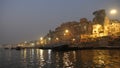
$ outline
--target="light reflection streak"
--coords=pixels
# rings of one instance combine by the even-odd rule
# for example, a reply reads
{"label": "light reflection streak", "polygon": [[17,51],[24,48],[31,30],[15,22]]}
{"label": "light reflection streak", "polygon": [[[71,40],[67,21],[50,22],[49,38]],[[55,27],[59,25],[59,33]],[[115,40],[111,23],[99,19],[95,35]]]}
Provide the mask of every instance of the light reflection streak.
{"label": "light reflection streak", "polygon": [[[17,66],[21,66],[21,68],[37,68],[35,67],[40,68],[119,68],[120,66],[120,54],[119,50],[91,50],[74,51],[66,52],[54,52],[50,50],[33,49],[22,49],[22,50],[15,52],[14,51],[16,50],[7,50],[3,52],[6,52],[2,55],[6,57],[4,58],[0,57],[1,58],[6,62],[8,62],[8,65],[13,64],[15,63],[17,65],[16,63],[21,64]],[[6,67],[0,67],[1,68],[8,68]],[[20,53],[20,55],[18,54],[15,53]],[[5,62],[4,64],[6,64]]]}
{"label": "light reflection streak", "polygon": [[37,58],[39,60],[40,53],[39,55],[40,52],[39,49],[36,50]]}
{"label": "light reflection streak", "polygon": [[31,52],[32,58],[34,55],[34,49],[32,49]]}
{"label": "light reflection streak", "polygon": [[44,50],[40,50],[40,59],[43,60],[44,60],[43,51]]}
{"label": "light reflection streak", "polygon": [[23,54],[24,52],[23,56],[25,60],[26,58],[26,50],[25,48]]}
{"label": "light reflection streak", "polygon": [[23,64],[25,68],[27,68],[27,50],[25,49],[23,50],[21,50],[21,56],[23,60],[22,64]]}
{"label": "light reflection streak", "polygon": [[73,51],[73,56],[74,60],[73,58],[74,62],[76,62],[76,53],[77,52]]}
{"label": "light reflection streak", "polygon": [[38,63],[40,63],[40,67],[43,67],[45,64],[44,53],[44,51],[40,49],[39,51],[40,57],[39,58],[40,62]]}
{"label": "light reflection streak", "polygon": [[48,63],[51,63],[52,59],[51,61],[51,50],[48,50]]}
{"label": "light reflection streak", "polygon": [[63,61],[64,63],[64,67],[73,68],[72,63],[70,60],[70,52],[66,52],[68,53],[64,53]]}
{"label": "light reflection streak", "polygon": [[34,49],[31,49],[30,52],[30,63],[33,64],[34,58]]}

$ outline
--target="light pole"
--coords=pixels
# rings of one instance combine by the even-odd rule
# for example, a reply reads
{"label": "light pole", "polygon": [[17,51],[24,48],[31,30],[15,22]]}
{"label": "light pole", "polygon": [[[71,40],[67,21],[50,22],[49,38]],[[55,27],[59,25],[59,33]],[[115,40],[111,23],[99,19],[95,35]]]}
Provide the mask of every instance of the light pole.
{"label": "light pole", "polygon": [[43,37],[40,37],[40,43],[43,47],[44,41]]}
{"label": "light pole", "polygon": [[66,43],[70,44],[71,42],[75,42],[76,39],[74,37],[72,32],[70,32],[72,31],[67,29],[65,30],[64,31],[64,39]]}
{"label": "light pole", "polygon": [[67,29],[65,29],[64,32],[64,39],[65,43],[67,43],[69,38],[69,32],[71,32]]}

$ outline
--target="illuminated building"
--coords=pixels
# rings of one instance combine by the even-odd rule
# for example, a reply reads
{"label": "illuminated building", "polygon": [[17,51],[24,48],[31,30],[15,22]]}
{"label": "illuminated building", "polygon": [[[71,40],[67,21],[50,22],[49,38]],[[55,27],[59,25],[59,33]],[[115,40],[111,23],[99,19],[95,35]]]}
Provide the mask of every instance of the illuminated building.
{"label": "illuminated building", "polygon": [[[104,12],[100,10],[100,11],[97,11],[96,14],[98,14],[98,15],[96,15],[96,17],[95,17],[95,21],[93,21],[95,23],[93,25],[92,35],[94,37],[110,36],[113,35],[114,36],[120,35],[120,21],[117,20],[110,20],[107,16],[105,16],[106,14],[105,14],[105,11]],[[102,18],[102,19],[99,20],[98,18],[104,17]],[[102,21],[102,22],[100,20],[104,20],[104,21]],[[103,18],[104,18],[104,19]],[[100,22],[101,22],[101,23]]]}

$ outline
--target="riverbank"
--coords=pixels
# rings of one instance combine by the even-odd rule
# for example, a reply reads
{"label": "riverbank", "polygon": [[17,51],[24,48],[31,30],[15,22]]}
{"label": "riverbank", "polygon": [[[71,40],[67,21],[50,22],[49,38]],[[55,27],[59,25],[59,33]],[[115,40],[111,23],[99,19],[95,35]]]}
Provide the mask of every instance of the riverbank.
{"label": "riverbank", "polygon": [[21,47],[11,48],[11,50],[15,50],[28,49],[36,49],[49,50],[50,49],[54,51],[68,51],[81,50],[119,50],[120,48],[120,46],[97,46],[93,47],[89,46],[81,47],[70,47],[65,46],[61,47],[27,47],[29,48],[25,47],[26,48]]}

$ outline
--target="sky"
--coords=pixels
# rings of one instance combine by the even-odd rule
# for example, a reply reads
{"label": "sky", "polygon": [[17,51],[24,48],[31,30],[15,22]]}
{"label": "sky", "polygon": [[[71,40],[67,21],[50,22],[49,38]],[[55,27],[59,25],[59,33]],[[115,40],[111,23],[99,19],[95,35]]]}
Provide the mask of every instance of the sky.
{"label": "sky", "polygon": [[116,10],[120,11],[120,0],[0,0],[0,44],[11,43],[16,43],[24,41],[36,40],[40,38],[41,36],[45,36],[48,33],[50,29],[53,30],[57,27],[64,22],[73,21],[79,21],[80,18],[87,18],[87,19],[92,21],[93,17],[95,17],[91,14],[95,11],[101,9],[105,9],[107,14],[111,19],[113,17],[120,20],[120,14],[118,13],[115,15],[110,15],[109,12],[112,9],[118,9]]}

